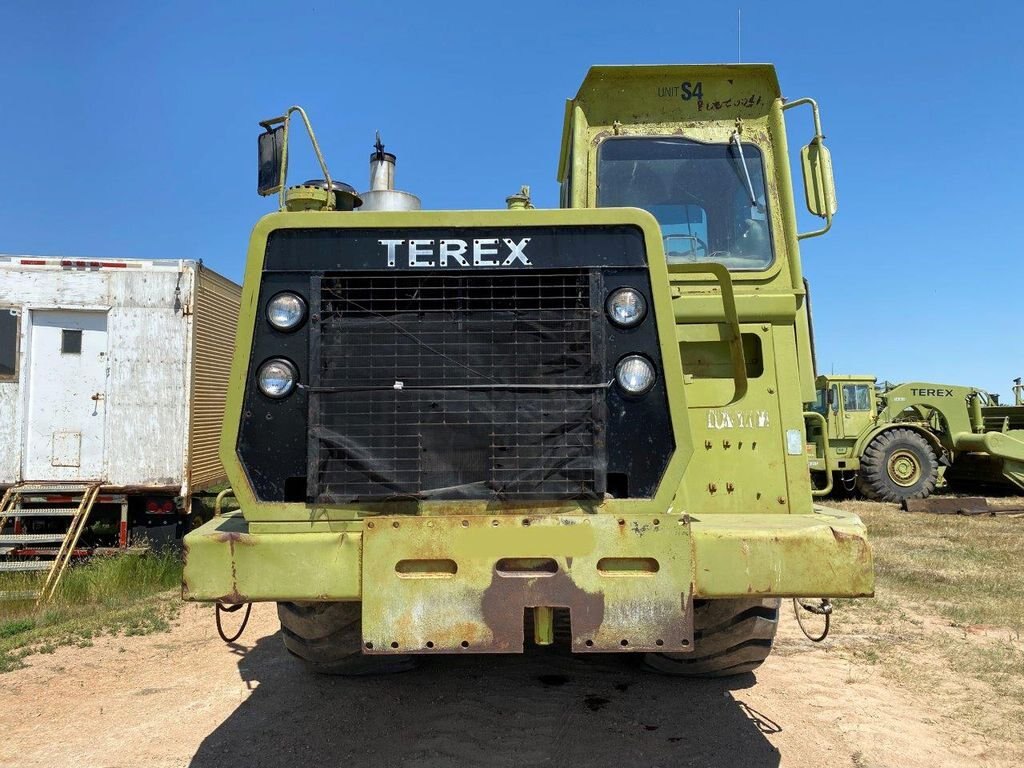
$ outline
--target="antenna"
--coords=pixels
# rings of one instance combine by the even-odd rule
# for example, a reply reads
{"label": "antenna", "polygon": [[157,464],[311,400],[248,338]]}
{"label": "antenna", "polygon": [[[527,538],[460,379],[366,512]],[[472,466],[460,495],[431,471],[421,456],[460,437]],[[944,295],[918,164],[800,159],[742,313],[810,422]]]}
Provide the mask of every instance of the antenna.
{"label": "antenna", "polygon": [[742,31],[742,12],[739,7],[737,10],[737,63],[742,63],[741,33]]}

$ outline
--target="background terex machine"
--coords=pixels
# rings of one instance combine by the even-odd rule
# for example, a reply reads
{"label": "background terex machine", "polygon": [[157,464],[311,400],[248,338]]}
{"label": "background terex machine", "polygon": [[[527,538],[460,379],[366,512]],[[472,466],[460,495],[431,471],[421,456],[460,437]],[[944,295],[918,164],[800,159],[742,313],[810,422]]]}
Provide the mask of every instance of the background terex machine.
{"label": "background terex machine", "polygon": [[1019,378],[1014,386],[1015,404],[999,404],[997,396],[973,387],[917,382],[876,387],[874,376],[818,376],[816,400],[807,414],[809,463],[817,496],[828,495],[837,479],[853,491],[854,484],[866,497],[887,501],[926,498],[939,483],[996,484],[1024,489],[1024,409]]}

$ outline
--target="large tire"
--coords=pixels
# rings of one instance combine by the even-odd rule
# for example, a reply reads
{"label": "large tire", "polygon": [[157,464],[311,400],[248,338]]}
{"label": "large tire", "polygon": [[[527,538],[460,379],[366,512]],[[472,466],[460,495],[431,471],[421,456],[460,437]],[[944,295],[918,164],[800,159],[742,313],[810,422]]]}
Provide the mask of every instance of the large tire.
{"label": "large tire", "polygon": [[285,648],[294,656],[301,660],[309,670],[319,674],[344,675],[348,676],[382,674],[405,671],[416,666],[413,657],[406,655],[366,655],[362,654],[361,602],[299,603],[283,603],[278,603],[278,611]]}
{"label": "large tire", "polygon": [[724,599],[695,601],[694,614],[694,647],[691,653],[646,653],[645,663],[654,670],[668,674],[693,677],[723,677],[750,672],[762,664],[771,651],[778,626],[780,603],[778,598],[759,599]]}
{"label": "large tire", "polygon": [[864,496],[877,501],[900,502],[906,499],[921,499],[927,497],[934,491],[938,476],[938,462],[932,447],[921,434],[909,428],[893,428],[881,433],[870,442],[861,456],[858,488]]}

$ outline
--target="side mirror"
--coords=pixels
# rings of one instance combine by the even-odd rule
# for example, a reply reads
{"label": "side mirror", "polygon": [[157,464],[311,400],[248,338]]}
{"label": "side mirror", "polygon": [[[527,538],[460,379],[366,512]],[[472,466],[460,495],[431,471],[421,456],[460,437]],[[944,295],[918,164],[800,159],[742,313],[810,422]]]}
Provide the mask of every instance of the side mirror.
{"label": "side mirror", "polygon": [[282,172],[285,136],[285,128],[283,124],[271,130],[269,129],[258,136],[258,183],[257,190],[259,195],[266,196],[279,192],[282,187]]}
{"label": "side mirror", "polygon": [[823,142],[824,137],[817,103],[809,97],[783,103],[783,111],[807,104],[811,107],[814,126],[814,135],[810,143],[801,150],[801,164],[807,207],[811,213],[826,220],[822,228],[809,232],[797,233],[798,240],[819,236],[828,232],[832,224],[832,218],[837,209],[836,193],[830,154]]}
{"label": "side mirror", "polygon": [[813,214],[822,218],[829,218],[837,213],[837,201],[830,152],[818,136],[812,142],[802,148],[800,154],[807,208]]}
{"label": "side mirror", "polygon": [[830,387],[827,391],[827,403],[833,412],[838,412],[838,406],[835,388]]}

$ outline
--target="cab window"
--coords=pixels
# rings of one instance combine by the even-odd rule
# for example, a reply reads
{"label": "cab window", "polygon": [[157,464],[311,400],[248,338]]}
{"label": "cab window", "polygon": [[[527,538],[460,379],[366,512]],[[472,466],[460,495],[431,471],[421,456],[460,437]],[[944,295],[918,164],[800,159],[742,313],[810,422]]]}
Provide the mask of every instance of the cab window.
{"label": "cab window", "polygon": [[816,400],[811,407],[811,410],[820,414],[825,415],[828,407],[827,403],[826,390],[818,389],[816,395]]}
{"label": "cab window", "polygon": [[741,153],[735,144],[706,144],[676,137],[613,137],[604,141],[598,151],[598,207],[638,207],[649,211],[659,222],[669,263],[717,262],[733,270],[759,270],[769,266],[773,258],[767,208],[762,154],[755,145],[744,142]]}
{"label": "cab window", "polygon": [[870,405],[869,386],[864,384],[848,384],[843,386],[843,402],[844,410],[848,412],[855,411],[870,411]]}

